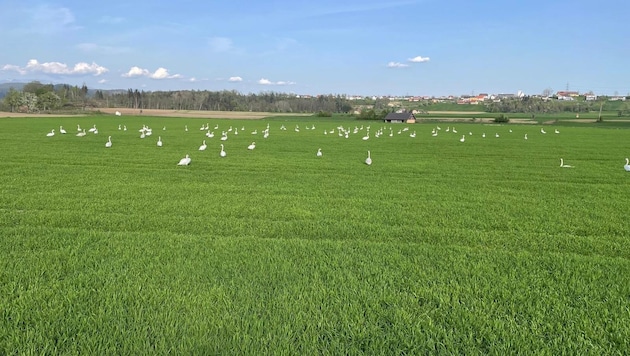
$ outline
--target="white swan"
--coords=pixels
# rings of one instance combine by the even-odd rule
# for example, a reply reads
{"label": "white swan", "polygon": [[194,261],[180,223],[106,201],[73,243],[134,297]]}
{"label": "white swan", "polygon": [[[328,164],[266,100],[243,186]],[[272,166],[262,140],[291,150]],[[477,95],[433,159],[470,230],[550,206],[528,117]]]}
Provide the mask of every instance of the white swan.
{"label": "white swan", "polygon": [[462,138],[458,141],[462,142],[465,142],[465,135],[462,135]]}
{"label": "white swan", "polygon": [[555,134],[559,134],[560,133],[558,129],[555,129],[554,132]]}
{"label": "white swan", "polygon": [[626,171],[630,172],[630,159],[628,158],[626,158],[626,164],[624,166],[625,171]]}
{"label": "white swan", "polygon": [[87,131],[89,132],[93,132],[97,130],[96,125],[92,125],[94,126]]}
{"label": "white swan", "polygon": [[188,127],[189,126],[185,125],[185,131],[188,132]]}
{"label": "white swan", "polygon": [[163,145],[163,143],[161,139],[161,136],[158,137],[157,145],[158,147],[162,147]]}
{"label": "white swan", "polygon": [[127,128],[125,124],[123,127],[123,131],[127,131]]}
{"label": "white swan", "polygon": [[561,159],[560,166],[562,168],[573,168],[573,166],[565,164],[564,163],[563,159],[561,157],[560,161]]}
{"label": "white swan", "polygon": [[64,126],[60,126],[59,132],[62,134],[66,134],[68,132],[62,127]]}
{"label": "white swan", "polygon": [[112,147],[111,135],[110,137],[109,135],[108,140],[105,145],[106,148],[108,148]]}
{"label": "white swan", "polygon": [[485,138],[486,136],[486,134],[484,133],[482,133],[482,138]]}
{"label": "white swan", "polygon": [[542,128],[541,127],[540,131],[542,134],[546,134],[546,131]]}
{"label": "white swan", "polygon": [[366,135],[367,136],[365,136],[361,139],[364,140],[364,141],[369,139],[370,137],[369,132],[369,130]]}
{"label": "white swan", "polygon": [[118,126],[118,130],[122,130],[122,128],[120,124]]}
{"label": "white swan", "polygon": [[323,155],[321,149],[322,148],[318,148],[318,150],[316,154],[317,157],[322,157]]}
{"label": "white swan", "polygon": [[248,147],[247,146],[248,150],[253,150],[255,147],[255,142],[252,142]]}
{"label": "white swan", "polygon": [[365,161],[365,164],[369,166],[372,164],[372,161],[369,149],[367,152],[368,152],[368,156]]}
{"label": "white swan", "polygon": [[191,161],[191,159],[187,153],[186,156],[179,161],[178,166],[185,166],[190,165]]}
{"label": "white swan", "polygon": [[77,132],[81,132],[82,130],[79,124],[77,126]]}
{"label": "white swan", "polygon": [[51,137],[55,135],[55,130],[53,129],[52,128],[51,132],[47,133],[46,137],[47,135],[47,137]]}
{"label": "white swan", "polygon": [[527,140],[528,138],[527,134],[525,134],[524,139]]}
{"label": "white swan", "polygon": [[81,137],[86,136],[86,132],[84,128],[82,131],[76,134],[77,137]]}
{"label": "white swan", "polygon": [[199,148],[199,151],[202,151],[206,150],[207,147],[206,142],[207,141],[203,140],[202,144]]}
{"label": "white swan", "polygon": [[224,150],[224,146],[225,145],[221,144],[221,148],[220,155],[222,157],[226,157],[226,152]]}
{"label": "white swan", "polygon": [[495,133],[495,137],[498,138],[499,138],[499,134],[497,133]]}

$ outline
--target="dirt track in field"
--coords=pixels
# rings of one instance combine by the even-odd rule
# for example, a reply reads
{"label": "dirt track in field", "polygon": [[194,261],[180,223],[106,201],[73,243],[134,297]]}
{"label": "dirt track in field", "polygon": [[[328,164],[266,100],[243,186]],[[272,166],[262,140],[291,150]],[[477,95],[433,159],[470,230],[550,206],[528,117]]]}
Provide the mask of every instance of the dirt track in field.
{"label": "dirt track in field", "polygon": [[[123,108],[101,108],[92,111],[99,111],[102,113],[114,115],[118,110],[122,115],[131,116],[141,115],[152,116],[171,117],[194,118],[239,119],[261,119],[273,116],[310,116],[311,114],[255,112],[216,111],[179,110],[164,110],[146,109],[142,110]],[[52,118],[59,117],[80,117],[85,115],[77,115],[67,114],[63,115],[55,114],[35,114],[4,112],[0,112],[0,118],[7,117],[19,118],[36,117],[48,117]]]}
{"label": "dirt track in field", "polygon": [[105,113],[114,114],[118,111],[123,115],[140,115],[155,116],[174,117],[197,118],[237,119],[261,119],[272,116],[310,116],[311,114],[280,113],[260,112],[248,112],[226,111],[210,111],[188,110],[166,110],[144,109],[141,113],[139,109],[117,108],[102,108],[98,111]]}

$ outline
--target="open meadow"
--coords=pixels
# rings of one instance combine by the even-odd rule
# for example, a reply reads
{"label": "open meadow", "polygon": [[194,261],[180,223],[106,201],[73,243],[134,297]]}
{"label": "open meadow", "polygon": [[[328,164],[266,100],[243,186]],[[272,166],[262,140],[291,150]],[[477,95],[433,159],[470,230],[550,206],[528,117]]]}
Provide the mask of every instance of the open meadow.
{"label": "open meadow", "polygon": [[[101,115],[95,117],[0,118],[0,354],[437,354],[623,354],[630,350],[630,172],[624,171],[625,158],[630,156],[630,129],[536,125],[452,123],[401,124],[308,117],[239,120]],[[98,133],[77,137],[77,125],[86,130],[96,126]],[[192,160],[189,166],[176,165],[187,153]],[[140,139],[143,125],[152,128],[152,134]],[[364,164],[369,149],[372,165]],[[572,168],[560,168],[560,158]],[[219,156],[222,143],[227,157]],[[204,139],[208,149],[198,150]],[[60,124],[68,134],[59,134]]]}

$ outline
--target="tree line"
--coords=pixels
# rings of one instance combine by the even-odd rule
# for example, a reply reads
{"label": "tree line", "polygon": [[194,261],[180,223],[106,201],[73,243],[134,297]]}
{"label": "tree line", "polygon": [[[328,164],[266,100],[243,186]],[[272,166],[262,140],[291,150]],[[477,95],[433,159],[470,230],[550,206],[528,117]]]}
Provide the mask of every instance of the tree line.
{"label": "tree line", "polygon": [[6,111],[35,112],[40,111],[77,110],[105,108],[192,110],[239,111],[275,112],[290,113],[348,113],[352,111],[353,107],[345,96],[339,95],[299,96],[294,94],[270,92],[243,94],[233,90],[212,91],[206,90],[146,91],[130,89],[123,91],[107,91],[99,90],[89,91],[86,85],[78,86],[43,84],[36,81],[27,84],[20,90],[10,89],[0,104],[2,109]]}

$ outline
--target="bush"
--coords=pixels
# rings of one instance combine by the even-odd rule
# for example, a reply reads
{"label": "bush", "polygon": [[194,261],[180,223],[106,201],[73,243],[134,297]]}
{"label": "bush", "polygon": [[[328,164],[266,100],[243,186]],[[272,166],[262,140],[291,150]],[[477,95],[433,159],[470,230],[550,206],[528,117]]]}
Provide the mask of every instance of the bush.
{"label": "bush", "polygon": [[318,117],[332,117],[332,113],[325,111],[320,110],[316,115]]}
{"label": "bush", "polygon": [[508,116],[504,114],[501,114],[495,118],[494,121],[496,123],[507,123],[509,122],[509,118]]}

